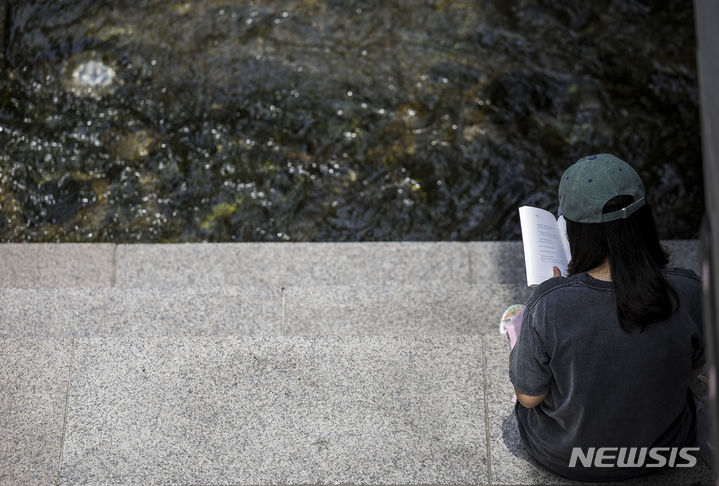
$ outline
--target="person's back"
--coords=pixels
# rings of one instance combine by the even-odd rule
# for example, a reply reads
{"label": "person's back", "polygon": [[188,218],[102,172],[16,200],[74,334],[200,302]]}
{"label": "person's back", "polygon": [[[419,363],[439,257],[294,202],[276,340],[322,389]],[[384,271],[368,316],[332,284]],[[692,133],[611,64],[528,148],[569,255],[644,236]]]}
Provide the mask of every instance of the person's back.
{"label": "person's back", "polygon": [[[510,375],[519,392],[533,395],[545,391],[537,385],[548,379],[549,394],[539,407],[532,408],[518,407],[519,427],[534,456],[556,472],[570,478],[600,480],[621,479],[651,472],[644,468],[586,468],[576,457],[574,467],[569,467],[573,450],[586,456],[590,448],[611,447],[678,447],[690,444],[693,440],[696,419],[688,388],[690,371],[702,366],[700,282],[695,273],[674,268],[663,273],[679,296],[679,306],[670,318],[647,327],[643,332],[629,333],[622,329],[616,317],[614,283],[593,278],[585,272],[568,278],[558,277],[546,282],[537,288],[525,311],[520,341],[525,342],[511,350]],[[605,462],[612,463],[611,458],[643,464],[657,462],[638,449],[623,457],[616,457],[620,451],[612,449]],[[546,367],[536,364],[537,356],[547,355]],[[687,461],[675,456],[677,462]]]}
{"label": "person's back", "polygon": [[700,279],[693,272],[680,269],[667,269],[668,255],[660,245],[651,209],[647,206],[642,181],[629,164],[609,154],[581,158],[563,174],[559,189],[560,211],[564,212],[571,255],[567,277],[552,278],[536,288],[524,312],[519,337],[510,354],[510,377],[519,400],[516,411],[520,433],[533,455],[550,469],[572,479],[615,480],[646,474],[666,464],[692,465],[697,457],[675,449],[665,458],[651,447],[679,447],[695,444],[696,415],[689,388],[690,376],[704,365],[702,332]]}

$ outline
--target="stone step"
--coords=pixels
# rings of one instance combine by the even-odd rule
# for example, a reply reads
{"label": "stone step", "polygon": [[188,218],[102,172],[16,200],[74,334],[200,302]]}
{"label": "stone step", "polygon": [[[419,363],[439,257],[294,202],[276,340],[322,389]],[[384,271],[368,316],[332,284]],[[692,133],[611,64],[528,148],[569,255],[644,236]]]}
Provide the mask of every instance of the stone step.
{"label": "stone step", "polygon": [[[504,336],[289,336],[216,336],[32,338],[24,337],[0,338],[0,373],[2,418],[0,484],[67,485],[261,485],[354,484],[359,485],[570,484],[534,463],[520,442],[510,400],[512,391],[507,376],[508,344]],[[695,468],[668,470],[628,484],[713,484],[710,470],[702,463]]]}
{"label": "stone step", "polygon": [[[526,284],[523,250],[521,241],[483,241],[476,242],[263,243],[135,244],[0,244],[0,287],[208,287],[279,285],[380,285],[435,282],[445,284],[473,284],[485,282]],[[699,243],[695,240],[669,240],[663,242],[673,254],[673,265],[692,269],[700,273]]]}
{"label": "stone step", "polygon": [[308,335],[468,335],[497,332],[499,317],[509,304],[527,302],[531,291],[524,285],[484,283],[475,285],[379,285],[287,286],[204,288],[75,288],[45,289],[0,289],[0,336],[70,337],[93,336],[158,336],[181,335],[214,336],[249,335],[253,336]]}

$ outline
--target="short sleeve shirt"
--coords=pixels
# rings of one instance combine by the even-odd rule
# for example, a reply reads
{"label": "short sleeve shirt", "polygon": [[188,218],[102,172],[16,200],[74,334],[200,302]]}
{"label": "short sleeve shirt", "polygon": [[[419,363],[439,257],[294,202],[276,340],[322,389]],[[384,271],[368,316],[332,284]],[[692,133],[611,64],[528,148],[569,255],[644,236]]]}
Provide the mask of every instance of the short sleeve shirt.
{"label": "short sleeve shirt", "polygon": [[533,455],[550,469],[571,479],[621,479],[648,472],[635,469],[618,468],[595,470],[591,468],[568,468],[572,448],[682,446],[692,442],[696,418],[689,388],[689,373],[705,364],[702,327],[701,282],[694,272],[682,269],[667,269],[663,274],[679,296],[679,307],[669,319],[649,325],[643,332],[626,332],[620,326],[616,312],[614,283],[593,279],[586,273],[550,279],[536,288],[525,309],[519,338],[510,355],[510,379],[519,392],[529,395],[549,394],[539,406],[531,409],[518,406],[518,420]]}

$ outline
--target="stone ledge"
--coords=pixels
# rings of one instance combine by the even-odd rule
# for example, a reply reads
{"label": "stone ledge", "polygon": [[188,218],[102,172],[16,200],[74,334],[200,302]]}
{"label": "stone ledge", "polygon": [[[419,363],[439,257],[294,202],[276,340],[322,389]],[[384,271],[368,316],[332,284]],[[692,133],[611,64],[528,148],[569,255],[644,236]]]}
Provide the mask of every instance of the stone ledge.
{"label": "stone ledge", "polygon": [[312,335],[316,334],[355,335],[466,335],[497,333],[501,314],[511,303],[525,303],[532,292],[524,285],[482,282],[474,285],[440,285],[350,286],[310,286],[286,287],[285,292],[285,319],[283,328],[286,335]]}
{"label": "stone ledge", "polygon": [[73,337],[113,335],[120,336],[204,335],[215,336],[238,335],[281,335],[282,321],[282,291],[280,287],[232,287],[207,289],[195,288],[167,289],[110,288],[16,289],[0,289],[0,336]]}
{"label": "stone ledge", "polygon": [[113,256],[115,249],[115,244],[78,243],[74,244],[11,244],[0,244],[0,287],[30,288],[43,287],[109,287],[113,285],[113,277],[114,265]]}
{"label": "stone ledge", "polygon": [[63,337],[102,336],[136,336],[329,335],[357,336],[368,335],[400,336],[411,335],[473,335],[497,332],[499,317],[509,303],[524,302],[529,298],[530,290],[522,285],[485,283],[481,285],[449,285],[429,284],[419,285],[357,286],[248,287],[155,289],[125,288],[83,289],[0,289],[0,336]]}
{"label": "stone ledge", "polygon": [[322,285],[419,283],[429,281],[457,284],[470,283],[466,244],[455,242],[372,242],[368,243],[234,243],[147,245],[118,245],[116,286],[127,287],[165,287],[252,285]]}
{"label": "stone ledge", "polygon": [[[0,287],[32,288],[41,287],[212,287],[273,285],[357,285],[402,284],[434,282],[452,285],[484,282],[526,284],[522,244],[518,241],[480,241],[476,242],[373,242],[351,243],[226,243],[117,245],[111,244],[0,244]],[[699,242],[695,240],[671,240],[662,242],[672,251],[672,265],[689,268],[700,274]]]}

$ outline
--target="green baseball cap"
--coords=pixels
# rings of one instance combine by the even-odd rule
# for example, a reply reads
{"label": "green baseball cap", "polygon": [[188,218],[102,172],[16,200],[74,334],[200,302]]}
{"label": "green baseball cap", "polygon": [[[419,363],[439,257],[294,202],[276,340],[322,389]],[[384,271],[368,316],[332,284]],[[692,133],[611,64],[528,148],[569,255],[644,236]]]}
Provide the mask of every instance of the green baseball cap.
{"label": "green baseball cap", "polygon": [[[598,154],[583,157],[567,169],[562,176],[559,186],[559,200],[560,214],[564,214],[566,219],[580,223],[601,223],[626,218],[638,209],[646,204],[643,184],[637,172],[627,163],[611,154]],[[635,201],[618,211],[602,214],[603,206],[613,198],[622,195],[632,196]]]}

